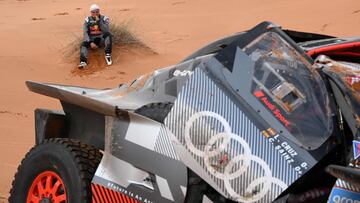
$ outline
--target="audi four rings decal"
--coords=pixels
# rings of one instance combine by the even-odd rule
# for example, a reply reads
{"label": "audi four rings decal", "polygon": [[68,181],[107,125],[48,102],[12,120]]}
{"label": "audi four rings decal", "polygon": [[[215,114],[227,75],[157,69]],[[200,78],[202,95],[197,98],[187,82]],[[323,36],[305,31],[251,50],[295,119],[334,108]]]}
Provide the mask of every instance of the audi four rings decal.
{"label": "audi four rings decal", "polygon": [[[195,160],[198,166],[191,162],[187,166],[209,182],[211,186],[226,197],[236,201],[245,202],[270,202],[277,198],[287,187],[302,175],[303,169],[295,172],[294,166],[300,166],[303,161],[295,154],[299,152],[293,146],[282,144],[280,149],[276,148],[278,141],[283,144],[283,136],[273,137],[278,134],[275,130],[264,134],[265,123],[258,127],[256,118],[250,116],[231,98],[230,94],[209,75],[198,67],[190,77],[186,85],[182,89],[171,111],[165,120],[165,125],[184,149],[177,149],[183,160]],[[291,158],[295,160],[291,163]],[[288,176],[283,176],[284,172]]]}
{"label": "audi four rings decal", "polygon": [[[271,187],[271,183],[275,183],[284,190],[287,188],[287,184],[279,179],[273,177],[271,170],[267,163],[259,157],[252,154],[251,149],[248,143],[238,135],[232,133],[229,123],[220,115],[216,113],[208,111],[203,111],[192,115],[185,125],[185,137],[186,145],[190,151],[196,155],[196,156],[204,158],[204,162],[207,170],[214,176],[224,181],[224,184],[228,193],[237,200],[243,202],[249,202],[249,197],[238,194],[232,187],[230,181],[243,175],[249,168],[252,162],[256,162],[264,171],[264,176],[259,177],[252,181],[247,187],[244,194],[249,194],[256,189],[257,186],[264,184],[262,188],[258,191],[256,195],[252,196],[252,201],[257,201],[263,198],[269,191]],[[190,136],[190,129],[194,122],[202,117],[211,117],[216,119],[223,125],[224,131],[212,136],[205,145],[204,152],[195,147]],[[227,145],[232,141],[235,141],[243,147],[243,153],[229,159],[222,173],[209,162],[210,158],[219,155],[228,149]],[[232,172],[234,165],[240,163],[242,163],[236,172]],[[212,147],[220,140],[224,141],[215,149]]]}

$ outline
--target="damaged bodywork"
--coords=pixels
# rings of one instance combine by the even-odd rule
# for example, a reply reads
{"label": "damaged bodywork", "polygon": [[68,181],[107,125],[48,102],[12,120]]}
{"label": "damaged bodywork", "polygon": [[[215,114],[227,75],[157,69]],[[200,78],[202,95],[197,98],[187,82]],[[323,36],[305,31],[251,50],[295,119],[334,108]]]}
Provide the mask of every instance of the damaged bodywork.
{"label": "damaged bodywork", "polygon": [[[359,116],[359,66],[351,62],[338,62],[322,55],[327,52],[337,56],[334,51],[323,47],[333,43],[349,43],[329,36],[283,30],[273,23],[265,22],[250,30],[215,42],[191,55],[182,62],[139,77],[129,84],[121,84],[118,88],[100,90],[88,88],[32,82],[25,82],[31,91],[61,100],[63,112],[39,109],[35,111],[37,144],[48,138],[59,137],[79,140],[103,151],[103,156],[92,180],[93,202],[106,202],[107,198],[122,202],[120,198],[126,198],[130,202],[196,202],[195,200],[214,202],[224,201],[253,202],[289,201],[309,190],[326,187],[331,189],[337,179],[330,176],[325,186],[314,180],[321,180],[320,175],[327,176],[323,169],[331,164],[345,166],[350,162],[348,152],[340,148],[358,138]],[[206,185],[207,191],[194,190],[202,184]],[[345,132],[345,123],[349,126],[350,132]],[[200,180],[195,184],[193,179]]]}

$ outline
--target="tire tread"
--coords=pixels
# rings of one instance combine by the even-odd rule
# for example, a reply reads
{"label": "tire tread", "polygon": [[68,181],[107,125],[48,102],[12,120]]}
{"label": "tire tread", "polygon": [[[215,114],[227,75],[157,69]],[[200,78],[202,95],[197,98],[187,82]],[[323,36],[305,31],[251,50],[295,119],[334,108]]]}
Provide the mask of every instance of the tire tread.
{"label": "tire tread", "polygon": [[27,169],[23,167],[24,163],[27,159],[36,149],[42,145],[53,144],[58,144],[64,147],[68,151],[72,158],[78,170],[77,172],[80,178],[81,178],[82,196],[81,198],[87,202],[91,202],[92,193],[91,192],[91,181],[100,162],[102,157],[102,153],[96,148],[90,145],[84,144],[77,140],[65,138],[51,138],[43,140],[40,144],[34,146],[30,150],[26,155],[21,162],[19,166],[12,182],[12,187],[10,191],[9,202],[11,203],[15,202],[15,198],[17,194],[14,194],[15,190],[15,187],[19,185],[19,173],[23,173],[22,172]]}

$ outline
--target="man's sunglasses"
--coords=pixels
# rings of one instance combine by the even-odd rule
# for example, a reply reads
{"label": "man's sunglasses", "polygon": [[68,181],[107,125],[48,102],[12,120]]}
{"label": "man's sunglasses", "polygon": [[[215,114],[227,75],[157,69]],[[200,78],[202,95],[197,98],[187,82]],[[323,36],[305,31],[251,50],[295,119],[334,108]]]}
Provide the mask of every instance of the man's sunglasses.
{"label": "man's sunglasses", "polygon": [[95,11],[91,11],[91,13],[99,13],[99,11],[97,10]]}

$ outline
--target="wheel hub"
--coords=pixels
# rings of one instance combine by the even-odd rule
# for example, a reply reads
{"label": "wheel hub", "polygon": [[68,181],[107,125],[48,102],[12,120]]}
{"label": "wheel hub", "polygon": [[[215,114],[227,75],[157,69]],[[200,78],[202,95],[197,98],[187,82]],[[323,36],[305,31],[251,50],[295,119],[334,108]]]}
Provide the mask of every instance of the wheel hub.
{"label": "wheel hub", "polygon": [[26,203],[66,203],[67,201],[67,197],[64,183],[63,182],[59,175],[52,171],[47,171],[40,173],[33,181],[28,193]]}
{"label": "wheel hub", "polygon": [[51,199],[49,198],[42,198],[40,202],[41,203],[51,203]]}

